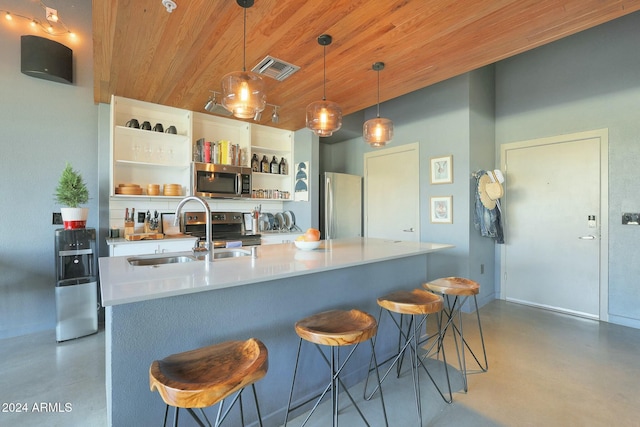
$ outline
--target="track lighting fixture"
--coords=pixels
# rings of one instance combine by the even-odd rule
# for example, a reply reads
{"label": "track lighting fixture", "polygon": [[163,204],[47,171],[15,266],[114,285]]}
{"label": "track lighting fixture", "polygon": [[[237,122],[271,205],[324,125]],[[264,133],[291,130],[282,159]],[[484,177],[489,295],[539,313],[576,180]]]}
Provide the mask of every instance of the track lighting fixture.
{"label": "track lighting fixture", "polygon": [[211,94],[205,104],[203,108],[207,112],[226,116],[230,116],[232,112],[228,111],[223,105],[221,105],[218,101],[220,94],[220,92],[210,90]]}
{"label": "track lighting fixture", "polygon": [[14,13],[8,10],[0,9],[0,13],[4,12],[5,19],[9,21],[23,20],[29,23],[30,27],[40,27],[41,30],[53,36],[58,36],[67,35],[72,38],[76,38],[76,34],[71,31],[65,24],[58,13],[56,9],[51,8],[40,2],[40,6],[44,9],[45,16],[45,20],[41,20],[36,18]]}
{"label": "track lighting fixture", "polygon": [[[280,107],[276,105],[267,103],[266,106],[270,106],[274,108],[271,115],[271,119],[272,123],[276,123],[276,125],[279,121],[279,115],[278,110]],[[255,116],[254,114],[254,121],[260,121],[262,118],[262,111],[259,112],[256,112]]]}
{"label": "track lighting fixture", "polygon": [[208,112],[212,112],[217,103],[216,94],[218,93],[214,91],[210,91],[212,92],[203,108],[204,108],[204,110]]}

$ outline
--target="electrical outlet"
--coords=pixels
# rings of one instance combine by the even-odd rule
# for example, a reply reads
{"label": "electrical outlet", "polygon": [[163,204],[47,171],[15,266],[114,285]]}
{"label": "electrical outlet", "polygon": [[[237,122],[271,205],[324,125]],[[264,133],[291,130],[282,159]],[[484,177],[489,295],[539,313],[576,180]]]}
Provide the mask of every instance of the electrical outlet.
{"label": "electrical outlet", "polygon": [[622,213],[622,224],[625,225],[640,225],[640,213]]}
{"label": "electrical outlet", "polygon": [[137,217],[137,222],[140,223],[144,223],[145,221],[145,213],[143,212],[138,212]]}
{"label": "electrical outlet", "polygon": [[55,225],[62,225],[63,223],[61,213],[57,212],[53,212],[52,217],[52,224]]}

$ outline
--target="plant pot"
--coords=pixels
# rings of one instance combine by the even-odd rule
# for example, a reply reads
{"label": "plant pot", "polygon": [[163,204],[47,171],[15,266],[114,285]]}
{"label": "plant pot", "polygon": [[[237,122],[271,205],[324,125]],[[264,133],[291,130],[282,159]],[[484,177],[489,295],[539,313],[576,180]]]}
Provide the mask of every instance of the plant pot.
{"label": "plant pot", "polygon": [[64,229],[80,229],[85,228],[88,215],[88,208],[61,208],[61,213],[64,226]]}

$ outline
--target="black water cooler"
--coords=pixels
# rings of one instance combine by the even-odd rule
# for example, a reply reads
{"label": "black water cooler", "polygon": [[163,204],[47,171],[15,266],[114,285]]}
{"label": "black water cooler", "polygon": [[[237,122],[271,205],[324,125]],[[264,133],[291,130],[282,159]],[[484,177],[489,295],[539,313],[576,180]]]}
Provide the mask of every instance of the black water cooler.
{"label": "black water cooler", "polygon": [[97,274],[96,229],[88,228],[83,229],[58,229],[55,233],[56,283],[55,291],[56,305],[56,340],[60,342],[96,333],[98,329],[98,301]]}

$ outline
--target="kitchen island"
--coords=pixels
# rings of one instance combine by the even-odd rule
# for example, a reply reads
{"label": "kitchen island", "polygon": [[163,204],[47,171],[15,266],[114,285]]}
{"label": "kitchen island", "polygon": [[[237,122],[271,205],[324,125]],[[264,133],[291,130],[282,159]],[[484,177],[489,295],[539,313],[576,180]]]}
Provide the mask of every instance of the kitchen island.
{"label": "kitchen island", "polygon": [[[200,261],[154,266],[131,266],[125,257],[100,258],[99,262],[103,304],[106,308],[106,388],[109,425],[160,425],[164,412],[164,405],[159,395],[149,391],[148,370],[152,361],[176,353],[224,341],[255,337],[263,341],[269,350],[269,370],[266,377],[256,384],[265,426],[279,426],[283,421],[293,369],[298,338],[294,330],[295,321],[314,313],[335,308],[358,308],[378,316],[376,297],[391,290],[416,288],[427,279],[427,255],[453,246],[445,244],[409,242],[357,238],[326,241],[314,251],[298,251],[293,243],[259,246],[256,258],[249,256],[216,260],[212,262]],[[309,352],[300,362],[308,376],[301,393],[311,396],[324,386],[323,369],[315,369],[322,362],[319,355]],[[368,360],[367,347],[358,348],[352,381],[357,382],[364,377]],[[397,338],[388,336],[392,328],[382,325],[377,352],[390,354]],[[250,405],[245,416],[254,417]],[[180,419],[187,423],[191,421],[185,416]]]}

